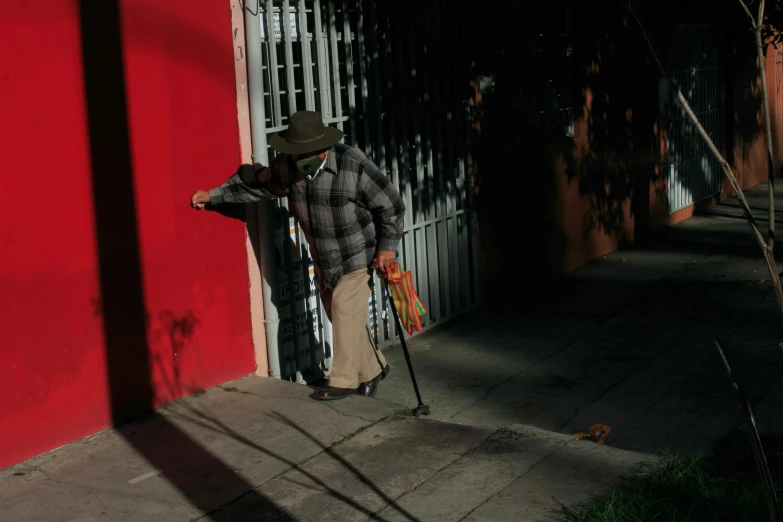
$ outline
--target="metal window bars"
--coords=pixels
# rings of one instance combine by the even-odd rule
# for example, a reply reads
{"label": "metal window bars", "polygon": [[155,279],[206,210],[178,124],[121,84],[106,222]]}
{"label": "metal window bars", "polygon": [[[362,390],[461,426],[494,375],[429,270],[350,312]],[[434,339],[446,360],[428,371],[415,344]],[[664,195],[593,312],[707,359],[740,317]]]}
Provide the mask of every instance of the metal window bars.
{"label": "metal window bars", "polygon": [[[705,129],[717,146],[721,147],[720,116],[720,83],[718,51],[719,47],[715,32],[705,25],[683,26],[672,27],[670,59],[670,74],[686,98]],[[719,194],[721,190],[721,169],[718,160],[713,157],[680,106],[673,99],[669,101],[670,112],[668,154],[668,198],[669,212],[672,213]]]}
{"label": "metal window bars", "polygon": [[[423,320],[426,330],[478,305],[477,229],[472,199],[472,164],[466,140],[468,64],[465,58],[466,35],[465,15],[442,0],[430,2],[424,7],[414,1],[378,2],[355,0],[288,0],[262,3],[261,30],[267,134],[285,129],[290,115],[301,109],[320,111],[326,123],[344,130],[346,142],[361,147],[397,186],[407,205],[399,259],[405,269],[414,271],[414,283],[428,311]],[[282,337],[279,344],[282,377],[302,380],[308,371],[331,368],[331,329],[316,289],[309,247],[285,200],[277,200],[273,206],[277,218],[274,233],[279,268],[277,288]],[[381,347],[393,343],[395,332],[377,277],[368,305],[368,326]]]}

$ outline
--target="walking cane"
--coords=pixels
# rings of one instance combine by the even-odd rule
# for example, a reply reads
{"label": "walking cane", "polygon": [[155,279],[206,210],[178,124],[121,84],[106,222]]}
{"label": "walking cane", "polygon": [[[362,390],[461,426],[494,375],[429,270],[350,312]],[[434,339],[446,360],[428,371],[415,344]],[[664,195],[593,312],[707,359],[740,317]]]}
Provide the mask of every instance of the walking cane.
{"label": "walking cane", "polygon": [[[428,416],[431,414],[429,405],[423,404],[407,346],[404,336],[404,332],[389,286],[388,277],[381,277],[384,283],[388,300],[390,304],[395,321],[395,324],[400,341],[409,371],[416,396],[418,404],[412,411],[413,417]],[[377,262],[374,266],[377,272]]]}

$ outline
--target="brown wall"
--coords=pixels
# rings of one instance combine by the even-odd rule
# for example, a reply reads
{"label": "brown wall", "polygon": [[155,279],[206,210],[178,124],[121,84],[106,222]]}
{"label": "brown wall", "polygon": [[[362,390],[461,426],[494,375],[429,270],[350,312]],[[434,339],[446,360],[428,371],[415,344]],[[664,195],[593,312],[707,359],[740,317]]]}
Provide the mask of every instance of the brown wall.
{"label": "brown wall", "polygon": [[[757,71],[756,49],[753,45],[752,37],[745,35],[745,41],[738,39],[732,52],[739,73],[728,79],[734,84],[734,107],[729,116],[734,124],[734,136],[731,166],[743,189],[748,189],[767,180],[767,168],[766,141],[763,133],[764,123],[763,107],[761,97],[761,79]],[[783,57],[783,46],[775,47],[771,45],[766,50],[765,67],[773,137],[773,152],[778,168],[783,157],[783,134],[777,132],[783,125],[783,72],[781,61]],[[735,195],[728,183],[724,182],[726,196]]]}

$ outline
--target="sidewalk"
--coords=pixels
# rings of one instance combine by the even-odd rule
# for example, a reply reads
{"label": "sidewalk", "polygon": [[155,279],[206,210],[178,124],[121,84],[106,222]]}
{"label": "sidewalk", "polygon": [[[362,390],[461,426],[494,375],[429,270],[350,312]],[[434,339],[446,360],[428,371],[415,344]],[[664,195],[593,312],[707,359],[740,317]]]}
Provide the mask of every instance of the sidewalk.
{"label": "sidewalk", "polygon": [[[425,403],[432,405],[432,418],[414,419],[407,414],[416,403],[400,348],[386,352],[393,371],[380,387],[378,399],[353,397],[331,403],[313,401],[308,386],[249,377],[171,404],[143,422],[94,436],[0,472],[0,521],[256,520],[521,521],[547,520],[560,501],[569,505],[609,491],[661,448],[687,452],[710,452],[723,436],[741,427],[741,412],[711,341],[716,337],[724,339],[736,373],[747,388],[762,431],[783,431],[783,354],[778,347],[783,333],[765,268],[735,202],[731,201],[667,231],[653,247],[621,250],[570,274],[567,295],[557,296],[533,312],[510,310],[478,312],[411,340],[410,349]],[[596,423],[608,424],[613,430],[604,446],[572,439],[572,434]],[[764,189],[748,194],[752,206],[763,209],[767,201]]]}
{"label": "sidewalk", "polygon": [[[650,453],[662,448],[686,452],[709,452],[718,438],[742,424],[742,415],[712,341],[723,338],[734,369],[752,400],[761,431],[783,432],[783,416],[779,413],[783,398],[783,354],[777,344],[783,341],[783,330],[765,264],[736,200],[731,200],[664,232],[652,247],[619,250],[568,275],[568,295],[557,296],[534,312],[507,310],[477,313],[415,339],[409,346],[424,400],[432,405],[433,419],[489,428],[523,424],[570,435],[597,423],[608,424],[613,430],[606,443],[614,447]],[[379,389],[378,397],[395,403],[416,405],[400,347],[384,352],[394,371]],[[766,227],[767,187],[759,187],[746,194],[761,227]],[[783,210],[783,197],[778,196],[776,207]],[[776,194],[783,194],[783,182],[778,182]]]}
{"label": "sidewalk", "polygon": [[311,400],[312,389],[294,383],[250,377],[174,403],[143,422],[97,435],[0,472],[0,521],[100,521],[201,520],[228,521],[278,520],[489,521],[545,519],[559,501],[570,503],[608,492],[649,456],[614,449],[525,426],[510,426],[505,429],[471,427],[410,417],[404,408],[380,400],[354,397],[328,404]]}

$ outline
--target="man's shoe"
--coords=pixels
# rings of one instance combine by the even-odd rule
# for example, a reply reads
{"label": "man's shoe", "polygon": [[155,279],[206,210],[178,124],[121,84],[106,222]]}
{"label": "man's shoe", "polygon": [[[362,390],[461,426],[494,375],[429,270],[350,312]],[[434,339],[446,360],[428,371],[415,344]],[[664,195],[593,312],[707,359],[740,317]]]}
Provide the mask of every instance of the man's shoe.
{"label": "man's shoe", "polygon": [[356,393],[356,389],[350,388],[339,388],[328,386],[320,389],[316,394],[315,398],[319,400],[338,400],[347,397]]}
{"label": "man's shoe", "polygon": [[358,388],[356,393],[361,396],[370,397],[375,397],[380,383],[390,372],[390,368],[388,364],[387,364],[380,374],[373,379],[367,382],[360,384]]}

